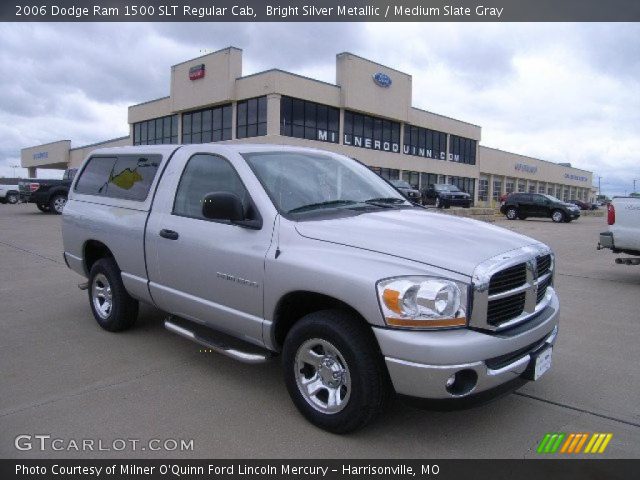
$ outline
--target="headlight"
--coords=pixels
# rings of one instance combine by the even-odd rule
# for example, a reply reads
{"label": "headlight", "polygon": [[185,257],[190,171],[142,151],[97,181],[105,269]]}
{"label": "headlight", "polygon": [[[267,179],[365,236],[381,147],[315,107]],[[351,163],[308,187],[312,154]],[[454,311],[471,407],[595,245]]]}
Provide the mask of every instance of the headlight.
{"label": "headlight", "polygon": [[467,303],[467,285],[463,283],[434,277],[410,276],[412,277],[398,277],[379,281],[376,286],[380,305],[387,325],[395,327],[422,328],[441,328],[462,327],[467,325],[466,313]]}

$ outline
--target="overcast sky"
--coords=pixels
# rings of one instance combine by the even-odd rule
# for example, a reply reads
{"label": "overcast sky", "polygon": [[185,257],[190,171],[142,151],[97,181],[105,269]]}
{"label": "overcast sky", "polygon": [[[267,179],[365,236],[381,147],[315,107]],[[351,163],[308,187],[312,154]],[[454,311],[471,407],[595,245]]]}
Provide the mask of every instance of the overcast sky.
{"label": "overcast sky", "polygon": [[568,162],[602,176],[602,193],[619,194],[633,191],[633,179],[640,179],[640,24],[345,24],[134,24],[2,24],[0,29],[0,176],[12,176],[22,147],[69,138],[74,147],[128,134],[126,106],[168,95],[170,65],[231,45],[244,49],[244,75],[275,67],[334,83],[336,53],[349,51],[413,75],[413,105],[482,126],[482,144],[556,162]]}

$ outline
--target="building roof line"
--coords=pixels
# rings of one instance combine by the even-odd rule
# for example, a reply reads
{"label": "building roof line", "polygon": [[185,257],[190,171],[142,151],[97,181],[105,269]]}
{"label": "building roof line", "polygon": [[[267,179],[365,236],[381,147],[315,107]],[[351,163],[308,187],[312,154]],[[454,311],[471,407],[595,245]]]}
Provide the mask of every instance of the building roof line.
{"label": "building roof line", "polygon": [[170,98],[169,94],[168,96],[165,96],[150,100],[142,102],[137,104],[131,105],[127,108],[130,109],[134,107],[140,106],[151,103]]}
{"label": "building roof line", "polygon": [[464,121],[456,118],[441,114],[417,107],[411,106],[412,109],[423,112],[438,116],[444,118],[462,123],[468,125],[479,128],[483,128],[479,125]]}
{"label": "building roof line", "polygon": [[129,134],[126,136],[120,137],[102,141],[77,147],[71,148],[70,151],[73,151],[83,149],[90,147],[101,145],[108,143],[122,140],[130,138]]}
{"label": "building roof line", "polygon": [[338,53],[335,58],[345,55],[349,55],[368,62],[388,69],[406,76],[412,78],[412,75],[389,66],[366,58],[348,51],[343,51],[345,52]]}
{"label": "building roof line", "polygon": [[277,68],[274,68],[262,71],[251,74],[245,76],[237,77],[236,80],[240,80],[273,72],[276,72],[298,77],[303,79],[312,81],[326,85],[336,88],[341,88],[340,86],[333,83],[327,82],[310,77]]}
{"label": "building roof line", "polygon": [[533,160],[547,163],[563,168],[568,168],[582,171],[588,173],[593,174],[593,172],[588,170],[576,167],[569,167],[565,165],[560,165],[559,163],[548,160],[538,158],[529,156],[514,152],[511,152],[494,147],[490,147],[485,145],[480,145],[480,148],[490,149],[511,155],[515,155],[529,159]]}
{"label": "building roof line", "polygon": [[33,148],[38,148],[47,146],[62,142],[71,142],[71,140],[67,139],[63,139],[61,140],[60,140],[49,142],[42,144],[35,145],[27,147],[21,148],[21,151]]}
{"label": "building roof line", "polygon": [[232,50],[236,50],[241,52],[243,51],[241,48],[233,46],[228,46],[218,50],[204,54],[182,62],[172,65],[172,68],[203,58],[209,55],[211,55],[225,51]]}

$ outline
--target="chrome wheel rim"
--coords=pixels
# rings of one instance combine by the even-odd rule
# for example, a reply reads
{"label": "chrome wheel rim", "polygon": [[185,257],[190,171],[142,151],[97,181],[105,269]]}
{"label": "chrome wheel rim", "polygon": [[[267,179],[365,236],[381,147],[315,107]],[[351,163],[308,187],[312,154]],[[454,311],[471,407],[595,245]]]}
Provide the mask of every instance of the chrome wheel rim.
{"label": "chrome wheel rim", "polygon": [[16,204],[18,201],[18,197],[15,195],[9,195],[7,198],[8,203],[12,204]]}
{"label": "chrome wheel rim", "polygon": [[66,203],[66,198],[62,197],[56,197],[54,201],[54,208],[56,212],[61,213]]}
{"label": "chrome wheel rim", "polygon": [[553,217],[552,218],[555,222],[559,222],[561,221],[563,216],[561,212],[557,211],[553,213]]}
{"label": "chrome wheel rim", "polygon": [[507,212],[507,217],[510,219],[515,219],[517,214],[515,210],[513,209],[509,209]]}
{"label": "chrome wheel rim", "polygon": [[352,386],[349,368],[343,356],[337,348],[327,341],[319,338],[314,338],[306,341],[298,348],[295,358],[295,367],[296,382],[299,390],[306,402],[317,411],[326,414],[334,414],[343,410],[349,402]]}
{"label": "chrome wheel rim", "polygon": [[105,319],[109,317],[113,306],[113,298],[110,283],[104,274],[97,274],[94,278],[92,285],[91,292],[92,300],[95,310],[100,317],[100,318]]}

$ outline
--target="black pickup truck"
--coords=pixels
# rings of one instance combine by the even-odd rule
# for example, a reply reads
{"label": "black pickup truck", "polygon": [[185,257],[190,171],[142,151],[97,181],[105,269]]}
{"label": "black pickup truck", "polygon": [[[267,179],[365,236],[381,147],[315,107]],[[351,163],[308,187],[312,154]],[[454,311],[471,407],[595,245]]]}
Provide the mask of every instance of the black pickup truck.
{"label": "black pickup truck", "polygon": [[78,169],[69,169],[64,172],[62,180],[46,179],[26,179],[19,182],[19,189],[20,201],[26,203],[35,203],[38,209],[43,212],[52,212],[56,214],[61,214],[66,203],[70,186]]}

